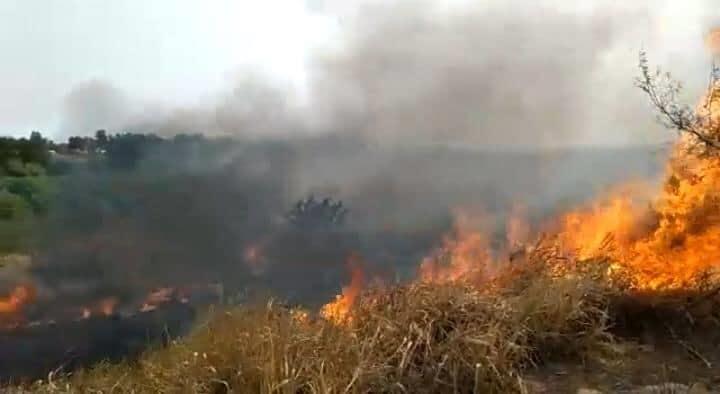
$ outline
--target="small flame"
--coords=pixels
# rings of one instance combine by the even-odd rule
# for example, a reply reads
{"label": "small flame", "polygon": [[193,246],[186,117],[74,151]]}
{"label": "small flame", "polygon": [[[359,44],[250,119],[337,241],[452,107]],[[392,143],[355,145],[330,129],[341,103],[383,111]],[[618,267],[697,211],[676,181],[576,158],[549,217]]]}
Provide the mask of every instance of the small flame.
{"label": "small flame", "polygon": [[109,316],[113,314],[116,306],[118,304],[118,300],[114,297],[110,297],[105,299],[100,302],[100,308],[99,308],[101,313],[106,316]]}
{"label": "small flame", "polygon": [[467,212],[458,210],[455,216],[455,223],[453,232],[444,238],[442,246],[432,254],[423,260],[420,267],[420,277],[423,282],[446,283],[462,280],[470,280],[477,281],[489,274],[492,258],[489,237],[482,231],[478,230],[475,223],[484,221],[483,217],[478,219]]}
{"label": "small flame", "polygon": [[82,307],[81,319],[87,319],[94,315],[110,316],[114,314],[116,307],[118,303],[118,299],[114,297],[109,297],[103,299],[97,303],[95,307]]}
{"label": "small flame", "polygon": [[0,314],[11,314],[19,312],[23,307],[25,305],[34,301],[36,293],[35,288],[29,285],[19,285],[12,290],[8,297],[0,297]]}
{"label": "small flame", "polygon": [[322,317],[336,324],[345,324],[351,321],[350,312],[362,290],[365,282],[365,276],[363,271],[355,261],[353,257],[350,262],[351,278],[350,284],[342,289],[342,294],[336,296],[335,300],[323,306],[320,312]]}

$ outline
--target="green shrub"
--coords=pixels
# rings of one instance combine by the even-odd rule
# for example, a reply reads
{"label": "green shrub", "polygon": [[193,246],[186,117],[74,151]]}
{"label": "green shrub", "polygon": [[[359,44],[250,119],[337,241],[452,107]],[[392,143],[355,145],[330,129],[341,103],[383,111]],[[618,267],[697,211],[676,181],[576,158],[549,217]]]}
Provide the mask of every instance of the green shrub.
{"label": "green shrub", "polygon": [[22,196],[10,192],[6,190],[0,190],[0,220],[15,220],[25,218],[30,213],[30,208]]}
{"label": "green shrub", "polygon": [[0,180],[0,190],[1,190],[19,197],[30,207],[35,214],[43,214],[47,212],[53,193],[54,188],[52,179],[47,177],[8,177]]}

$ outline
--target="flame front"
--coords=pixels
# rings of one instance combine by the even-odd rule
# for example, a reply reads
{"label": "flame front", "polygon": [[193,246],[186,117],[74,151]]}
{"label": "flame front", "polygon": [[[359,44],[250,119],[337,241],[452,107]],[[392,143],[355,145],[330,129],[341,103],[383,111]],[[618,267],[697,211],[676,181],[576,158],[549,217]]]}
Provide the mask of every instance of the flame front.
{"label": "flame front", "polygon": [[351,279],[350,284],[342,289],[342,294],[337,296],[334,301],[324,305],[320,312],[321,316],[326,319],[337,324],[344,324],[351,321],[351,310],[362,290],[365,280],[365,275],[361,268],[354,263],[351,267]]}
{"label": "flame front", "polygon": [[[522,220],[523,209],[514,209],[508,223],[504,249],[494,250],[491,234],[467,225],[478,218],[465,214],[460,214],[450,235],[444,238],[441,247],[421,262],[418,280],[434,283],[444,283],[460,281],[489,284],[514,257],[514,249],[525,244],[524,251],[533,250],[529,246],[548,239],[561,256],[548,267],[553,275],[564,275],[569,264],[591,264],[598,261],[610,261],[610,280],[615,276],[637,291],[695,290],[709,284],[720,285],[720,152],[698,149],[703,144],[688,133],[679,139],[670,155],[661,187],[640,183],[630,183],[617,188],[607,195],[583,207],[566,213],[542,226],[544,234],[531,237],[527,221]],[[710,134],[720,122],[720,84],[715,84],[701,101],[696,112]],[[345,319],[357,295],[357,280],[335,300],[323,308],[322,315],[331,320]],[[708,44],[716,55],[720,52],[720,29],[708,36]],[[710,135],[713,140],[720,140],[720,136]]]}
{"label": "flame front", "polygon": [[489,238],[484,232],[476,230],[471,223],[479,221],[466,212],[457,211],[453,232],[450,236],[446,236],[441,247],[422,261],[420,268],[420,280],[427,282],[446,283],[461,280],[470,280],[477,281],[488,275],[487,271],[492,265],[488,263],[492,260]]}

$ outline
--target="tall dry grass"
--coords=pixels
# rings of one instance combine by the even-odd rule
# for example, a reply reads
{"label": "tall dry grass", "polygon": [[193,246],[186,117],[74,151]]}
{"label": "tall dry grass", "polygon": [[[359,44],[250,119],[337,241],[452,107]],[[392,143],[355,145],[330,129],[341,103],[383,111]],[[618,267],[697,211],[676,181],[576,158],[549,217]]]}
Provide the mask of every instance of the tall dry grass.
{"label": "tall dry grass", "polygon": [[446,392],[471,393],[507,393],[524,391],[523,372],[535,365],[554,360],[609,359],[617,349],[608,330],[610,298],[602,282],[586,276],[550,277],[535,273],[531,276],[518,277],[503,291],[484,291],[474,286],[459,284],[446,285],[418,284],[369,291],[360,298],[348,323],[340,326],[270,302],[266,305],[244,306],[214,313],[187,338],[165,348],[147,352],[140,360],[114,365],[104,365],[63,378],[12,390],[42,393],[221,393],[225,392],[246,393],[423,393]]}

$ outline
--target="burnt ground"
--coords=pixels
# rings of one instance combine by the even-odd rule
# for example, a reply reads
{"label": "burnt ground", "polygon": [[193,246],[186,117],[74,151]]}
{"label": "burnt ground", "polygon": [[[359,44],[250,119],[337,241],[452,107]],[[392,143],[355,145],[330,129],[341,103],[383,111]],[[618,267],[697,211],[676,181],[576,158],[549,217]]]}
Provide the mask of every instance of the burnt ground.
{"label": "burnt ground", "polygon": [[96,316],[85,319],[25,326],[0,332],[0,382],[5,383],[28,381],[45,378],[51,373],[56,375],[92,365],[103,360],[118,361],[125,359],[133,359],[150,346],[161,345],[171,339],[186,334],[190,329],[196,314],[192,306],[179,302],[168,302],[151,311],[138,313],[128,316],[113,315],[109,316]]}
{"label": "burnt ground", "polygon": [[[681,338],[663,328],[651,333],[647,332],[635,338],[619,338],[618,349],[622,352],[619,356],[608,362],[560,363],[546,365],[527,372],[526,377],[531,393],[576,393],[581,389],[596,390],[602,393],[653,393],[684,394],[688,392],[704,393],[707,391],[689,391],[683,387],[702,386],[720,393],[720,330],[712,330],[690,337]],[[671,388],[671,384],[675,384],[675,392]],[[638,391],[645,387],[647,391]]]}

